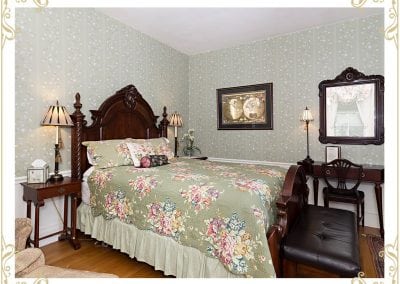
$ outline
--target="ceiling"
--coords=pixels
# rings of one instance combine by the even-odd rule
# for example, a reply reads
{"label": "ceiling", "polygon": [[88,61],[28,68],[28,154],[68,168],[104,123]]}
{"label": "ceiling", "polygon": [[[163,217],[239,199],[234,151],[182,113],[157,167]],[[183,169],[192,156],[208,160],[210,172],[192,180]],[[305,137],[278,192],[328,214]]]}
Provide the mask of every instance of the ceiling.
{"label": "ceiling", "polygon": [[384,12],[382,8],[99,8],[97,10],[179,51],[188,55],[192,55],[229,47],[260,40],[279,35],[307,29],[311,27],[329,24],[337,22],[380,14]]}

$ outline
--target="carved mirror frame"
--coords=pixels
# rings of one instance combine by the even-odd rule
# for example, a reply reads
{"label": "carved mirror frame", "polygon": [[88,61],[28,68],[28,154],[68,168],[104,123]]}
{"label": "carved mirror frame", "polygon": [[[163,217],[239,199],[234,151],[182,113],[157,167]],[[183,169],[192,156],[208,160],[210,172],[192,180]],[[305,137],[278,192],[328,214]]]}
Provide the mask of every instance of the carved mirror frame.
{"label": "carved mirror frame", "polygon": [[[319,85],[320,118],[319,141],[324,144],[330,143],[335,144],[346,144],[363,145],[372,144],[379,145],[384,143],[384,77],[380,75],[365,75],[352,67],[348,67],[333,80],[323,80]],[[356,114],[357,118],[360,122],[360,126],[357,125],[359,131],[349,131],[350,126],[345,127],[345,119],[339,117],[340,112],[344,118],[343,113],[347,112],[338,111],[339,107],[342,109],[350,109],[349,104],[353,104],[353,115]],[[346,121],[348,125],[353,123],[352,118],[354,117],[350,111]]]}

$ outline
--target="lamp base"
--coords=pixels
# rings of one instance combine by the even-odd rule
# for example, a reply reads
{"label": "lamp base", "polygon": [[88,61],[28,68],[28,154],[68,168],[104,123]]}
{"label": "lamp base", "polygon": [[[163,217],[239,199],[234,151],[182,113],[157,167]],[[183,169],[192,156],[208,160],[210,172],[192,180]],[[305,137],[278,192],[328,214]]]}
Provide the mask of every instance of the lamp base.
{"label": "lamp base", "polygon": [[174,157],[178,157],[177,151],[178,147],[178,139],[176,135],[175,138],[175,146],[174,153]]}
{"label": "lamp base", "polygon": [[308,156],[303,160],[302,161],[303,163],[308,164],[313,164],[314,163],[313,159],[312,159]]}
{"label": "lamp base", "polygon": [[302,159],[301,164],[305,169],[306,173],[312,173],[312,164],[315,162],[308,156],[303,160]]}
{"label": "lamp base", "polygon": [[49,177],[48,181],[54,182],[61,181],[63,180],[63,176],[62,175],[57,173],[58,174],[54,174]]}

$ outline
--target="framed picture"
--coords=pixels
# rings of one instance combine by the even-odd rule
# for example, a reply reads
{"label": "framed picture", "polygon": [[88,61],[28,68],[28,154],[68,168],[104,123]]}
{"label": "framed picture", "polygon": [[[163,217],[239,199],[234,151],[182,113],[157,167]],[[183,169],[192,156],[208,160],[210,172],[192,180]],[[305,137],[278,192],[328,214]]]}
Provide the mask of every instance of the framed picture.
{"label": "framed picture", "polygon": [[242,129],[265,130],[273,130],[273,87],[272,83],[261,84],[226,88],[217,89],[217,102],[218,124],[218,130],[238,130]]}
{"label": "framed picture", "polygon": [[341,157],[341,147],[339,146],[326,146],[325,157],[326,155],[326,163],[333,161],[331,160],[340,159]]}
{"label": "framed picture", "polygon": [[49,167],[47,166],[43,167],[34,167],[28,168],[27,173],[27,183],[44,183],[48,180]]}

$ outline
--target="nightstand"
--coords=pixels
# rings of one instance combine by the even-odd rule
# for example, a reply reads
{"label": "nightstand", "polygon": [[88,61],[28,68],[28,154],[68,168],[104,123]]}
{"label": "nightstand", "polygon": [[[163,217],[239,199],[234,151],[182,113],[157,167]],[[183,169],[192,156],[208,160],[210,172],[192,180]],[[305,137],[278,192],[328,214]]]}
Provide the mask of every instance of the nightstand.
{"label": "nightstand", "polygon": [[[42,183],[29,184],[26,182],[20,184],[23,186],[23,200],[27,202],[27,217],[31,219],[31,204],[33,201],[35,208],[34,240],[27,240],[32,243],[33,243],[34,247],[39,247],[39,241],[41,240],[61,233],[59,240],[69,239],[74,249],[80,249],[80,244],[76,236],[76,222],[77,200],[81,195],[81,180],[68,177],[64,177],[62,181]],[[39,238],[39,209],[45,204],[44,200],[52,197],[64,196],[64,212],[63,230]],[[70,233],[68,233],[68,205],[69,195],[71,198],[71,226]]]}

